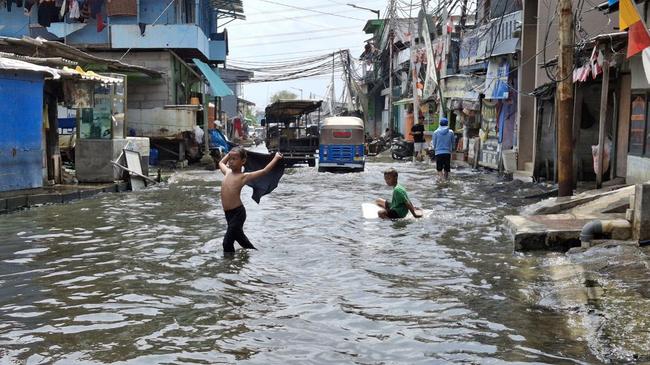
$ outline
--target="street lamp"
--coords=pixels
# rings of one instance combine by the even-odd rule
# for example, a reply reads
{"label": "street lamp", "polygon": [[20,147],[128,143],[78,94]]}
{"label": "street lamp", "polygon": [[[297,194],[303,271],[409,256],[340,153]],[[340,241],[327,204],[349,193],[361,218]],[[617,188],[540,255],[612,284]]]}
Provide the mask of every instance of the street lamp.
{"label": "street lamp", "polygon": [[302,101],[303,97],[303,90],[302,88],[290,87],[291,88],[297,90],[301,91],[300,92],[300,96],[301,94],[300,98]]}
{"label": "street lamp", "polygon": [[354,4],[349,3],[346,5],[356,8],[370,11],[376,14],[377,14],[377,19],[380,19],[380,10],[376,10],[364,7],[358,6]]}

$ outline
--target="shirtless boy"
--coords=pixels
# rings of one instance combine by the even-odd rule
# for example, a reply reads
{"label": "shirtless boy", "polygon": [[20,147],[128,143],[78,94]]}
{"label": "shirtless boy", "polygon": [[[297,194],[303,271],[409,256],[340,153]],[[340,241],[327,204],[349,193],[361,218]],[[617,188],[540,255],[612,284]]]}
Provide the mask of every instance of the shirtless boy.
{"label": "shirtless boy", "polygon": [[246,219],[246,211],[241,201],[240,197],[241,191],[244,185],[251,181],[269,173],[283,156],[279,153],[276,153],[272,161],[263,169],[248,173],[243,173],[241,168],[245,165],[247,156],[246,150],[240,147],[234,147],[219,163],[219,167],[221,171],[225,176],[221,186],[221,199],[222,205],[227,221],[227,230],[223,240],[223,245],[224,253],[234,253],[234,241],[237,241],[243,248],[250,249],[255,249],[243,231],[243,226]]}

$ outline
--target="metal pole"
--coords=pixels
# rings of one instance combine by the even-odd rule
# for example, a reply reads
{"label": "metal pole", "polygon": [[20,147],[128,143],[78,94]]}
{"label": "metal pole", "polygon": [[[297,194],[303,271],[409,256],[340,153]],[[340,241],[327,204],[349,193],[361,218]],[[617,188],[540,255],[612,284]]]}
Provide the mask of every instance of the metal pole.
{"label": "metal pole", "polygon": [[202,97],[203,105],[203,120],[204,142],[204,151],[203,155],[201,159],[201,163],[208,166],[211,169],[215,168],[215,164],[214,161],[210,155],[209,144],[209,126],[208,122],[209,114],[209,107],[208,88],[207,84],[203,81],[203,93]]}
{"label": "metal pole", "polygon": [[388,46],[389,44],[389,94],[388,117],[388,125],[392,133],[393,129],[393,71],[393,35],[392,31],[389,26]]}
{"label": "metal pole", "polygon": [[604,166],[604,160],[605,127],[607,115],[609,80],[609,63],[606,54],[603,66],[603,74],[600,104],[599,128],[598,151],[598,171],[596,171],[596,188],[598,189],[602,188],[602,183],[604,172],[603,170]]}
{"label": "metal pole", "polygon": [[573,23],[572,4],[571,0],[560,0],[559,44],[560,48],[559,66],[560,70],[559,75],[560,81],[558,87],[558,189],[558,196],[571,196],[573,192],[573,144],[572,140],[573,92],[573,82],[572,77],[574,48],[573,41]]}
{"label": "metal pole", "polygon": [[[411,58],[412,62],[411,63],[413,79],[413,86],[412,84],[413,90],[413,123],[414,125],[418,124],[419,120],[419,102],[417,85],[418,81],[417,62],[417,55],[416,50],[414,46],[414,41],[412,47]],[[407,135],[411,131],[406,131]]]}

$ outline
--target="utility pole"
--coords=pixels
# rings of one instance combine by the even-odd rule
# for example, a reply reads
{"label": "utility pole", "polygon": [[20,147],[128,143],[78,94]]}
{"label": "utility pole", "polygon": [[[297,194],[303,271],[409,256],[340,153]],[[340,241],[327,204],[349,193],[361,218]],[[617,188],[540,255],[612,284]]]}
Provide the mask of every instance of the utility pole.
{"label": "utility pole", "polygon": [[389,26],[388,44],[389,48],[389,94],[388,117],[388,121],[389,125],[388,126],[392,133],[393,129],[393,110],[392,112],[393,106],[393,35],[392,30]]}
{"label": "utility pole", "polygon": [[559,64],[558,107],[557,133],[558,137],[558,197],[569,196],[573,195],[573,119],[573,84],[572,73],[574,61],[573,27],[572,0],[560,0],[559,44],[560,48]]}
{"label": "utility pole", "polygon": [[349,50],[345,51],[347,58],[345,70],[346,72],[347,83],[349,95],[348,105],[348,109],[350,113],[352,112],[354,108],[353,101],[353,92],[351,74],[351,59]]}
{"label": "utility pole", "polygon": [[[411,44],[411,72],[412,70],[413,83],[412,87],[413,91],[413,123],[414,125],[418,124],[419,120],[419,101],[417,83],[418,85],[418,70],[417,63],[418,65],[417,54],[417,50],[415,46],[415,36],[413,36]],[[406,131],[407,134],[411,131]]]}
{"label": "utility pole", "polygon": [[336,101],[335,92],[335,60],[336,52],[334,52],[332,56],[333,56],[332,65],[331,89],[330,100],[330,116],[334,116],[335,114]]}
{"label": "utility pole", "polygon": [[[463,37],[465,25],[466,25],[466,19],[467,17],[466,12],[468,0],[463,0],[462,3],[460,22],[460,37]],[[460,73],[460,65],[459,67],[460,59],[460,55],[459,53],[455,60],[454,66],[454,70],[456,73]]]}

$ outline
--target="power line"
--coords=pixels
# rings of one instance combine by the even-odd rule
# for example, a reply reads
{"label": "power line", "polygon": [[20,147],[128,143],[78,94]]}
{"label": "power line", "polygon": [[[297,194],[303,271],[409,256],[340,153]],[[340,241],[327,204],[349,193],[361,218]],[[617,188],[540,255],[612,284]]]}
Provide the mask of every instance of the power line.
{"label": "power line", "polygon": [[304,8],[286,4],[281,3],[270,0],[258,0],[260,1],[273,4],[287,7],[295,9],[313,12],[321,14],[326,15],[334,16],[344,18],[355,20],[365,21],[368,19],[364,19],[346,16],[333,13],[320,11],[307,8]]}
{"label": "power line", "polygon": [[[315,33],[319,33],[333,31],[350,30],[355,29],[359,29],[358,25],[352,27],[330,28],[326,28],[319,30],[308,30],[296,32],[274,33],[269,33],[258,35],[236,38],[237,41],[241,40],[250,39],[259,39],[265,37],[273,37],[293,35],[309,33],[311,34]],[[235,37],[232,38],[235,39]]]}
{"label": "power line", "polygon": [[[328,48],[311,50],[306,50],[294,52],[286,52],[269,54],[261,55],[255,55],[255,58],[265,57],[278,56],[290,55],[299,54],[309,53],[322,52],[337,50],[345,48],[350,48],[358,46],[359,45],[355,45],[351,46],[345,46]],[[232,59],[234,58],[232,58],[228,58],[229,60],[242,61],[244,60]]]}
{"label": "power line", "polygon": [[[279,13],[285,13],[288,11],[286,10],[277,10],[275,11],[262,11],[253,13],[247,12],[247,16],[250,15],[265,15]],[[332,5],[330,4],[322,4],[304,9],[314,10],[315,9],[328,8],[332,7]],[[350,6],[345,3],[341,3],[333,1],[329,1],[334,3],[343,7],[348,7]],[[366,3],[369,1],[362,1],[356,0],[353,2],[358,3]],[[307,10],[300,9],[297,11],[305,11]],[[253,9],[257,10],[256,8]]]}
{"label": "power line", "polygon": [[331,35],[315,37],[302,38],[285,40],[278,41],[272,42],[256,43],[239,45],[237,46],[241,48],[252,47],[258,47],[266,45],[277,44],[297,42],[309,40],[325,39],[332,38],[350,36],[353,34],[345,33],[346,34]]}

